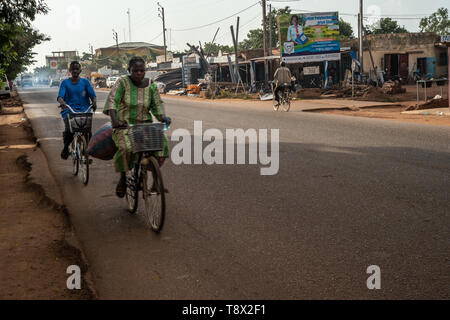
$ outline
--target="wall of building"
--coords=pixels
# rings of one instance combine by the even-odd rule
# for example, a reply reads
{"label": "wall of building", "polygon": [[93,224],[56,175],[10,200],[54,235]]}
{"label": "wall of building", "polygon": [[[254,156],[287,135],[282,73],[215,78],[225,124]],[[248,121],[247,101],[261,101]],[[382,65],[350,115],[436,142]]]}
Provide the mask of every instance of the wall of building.
{"label": "wall of building", "polygon": [[[150,56],[151,54],[151,50],[147,48],[129,48],[131,49],[120,48],[120,51],[119,49],[120,54],[129,54],[139,56]],[[117,48],[113,47],[115,48],[107,48],[97,49],[96,52],[96,56],[105,56],[103,57],[116,56],[117,54]]]}
{"label": "wall of building", "polygon": [[[447,65],[439,65],[440,53],[445,53],[445,49],[434,46],[439,41],[439,37],[432,33],[410,33],[408,34],[394,34],[372,35],[366,37],[366,38],[370,45],[375,66],[380,70],[384,70],[385,64],[384,58],[386,54],[408,54],[408,70],[410,74],[413,67],[417,69],[417,58],[436,58],[436,76],[447,74]],[[364,51],[364,67],[365,73],[372,69],[372,64],[369,52],[367,49],[367,44],[365,44]]]}

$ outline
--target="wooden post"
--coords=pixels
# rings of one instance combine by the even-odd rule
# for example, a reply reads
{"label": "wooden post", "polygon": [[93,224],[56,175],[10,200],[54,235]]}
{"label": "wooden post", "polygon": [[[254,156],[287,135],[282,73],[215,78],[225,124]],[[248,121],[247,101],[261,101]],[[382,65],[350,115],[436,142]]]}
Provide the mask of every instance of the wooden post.
{"label": "wooden post", "polygon": [[[263,20],[263,42],[264,54],[264,58],[268,57],[267,56],[267,35],[266,16],[266,0],[262,0]],[[268,80],[268,68],[267,59],[264,59],[265,78],[265,82],[269,81]]]}

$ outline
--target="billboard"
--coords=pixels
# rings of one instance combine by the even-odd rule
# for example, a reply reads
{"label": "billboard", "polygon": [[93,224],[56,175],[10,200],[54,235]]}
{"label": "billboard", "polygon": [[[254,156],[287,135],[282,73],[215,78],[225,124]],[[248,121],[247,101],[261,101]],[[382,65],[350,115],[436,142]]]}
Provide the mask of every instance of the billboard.
{"label": "billboard", "polygon": [[282,56],[282,60],[287,63],[301,63],[340,60],[340,45],[339,16],[338,12],[326,12],[324,13],[317,13],[297,14],[281,15],[277,17]]}

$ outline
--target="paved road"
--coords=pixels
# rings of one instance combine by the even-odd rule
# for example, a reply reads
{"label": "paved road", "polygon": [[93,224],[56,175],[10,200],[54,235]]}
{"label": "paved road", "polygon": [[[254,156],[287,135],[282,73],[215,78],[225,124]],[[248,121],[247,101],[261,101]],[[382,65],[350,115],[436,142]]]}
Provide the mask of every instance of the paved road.
{"label": "paved road", "polygon": [[[249,128],[280,128],[280,170],[277,176],[260,176],[260,166],[165,165],[163,172],[169,191],[166,227],[159,236],[146,229],[139,217],[130,216],[125,210],[124,202],[113,195],[118,178],[110,162],[94,161],[90,186],[84,187],[71,174],[70,163],[60,160],[62,123],[59,119],[55,103],[56,90],[30,90],[21,92],[36,133],[61,188],[75,228],[88,257],[100,299],[269,299],[450,298],[450,233],[450,171],[449,128],[352,117],[303,113],[295,108],[290,114],[274,113],[267,104],[261,105],[189,101],[165,97],[167,113],[175,119],[174,128],[185,128],[193,132],[193,120],[203,120],[204,129]],[[372,265],[380,266],[382,274],[382,290],[368,291],[366,268]],[[96,129],[108,119],[98,114],[93,122]],[[99,92],[100,107],[107,93]]]}

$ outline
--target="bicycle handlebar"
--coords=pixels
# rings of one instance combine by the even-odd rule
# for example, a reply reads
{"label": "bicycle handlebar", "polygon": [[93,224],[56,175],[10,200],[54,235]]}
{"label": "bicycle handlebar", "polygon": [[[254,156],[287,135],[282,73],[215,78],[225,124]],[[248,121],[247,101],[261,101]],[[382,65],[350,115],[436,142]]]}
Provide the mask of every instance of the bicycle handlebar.
{"label": "bicycle handlebar", "polygon": [[[90,105],[88,109],[84,112],[77,112],[73,110],[70,106],[71,105],[67,105],[66,103],[66,107],[74,114],[82,114],[87,113],[92,110],[93,106],[94,105]],[[59,108],[62,108],[62,105],[60,105]]]}

